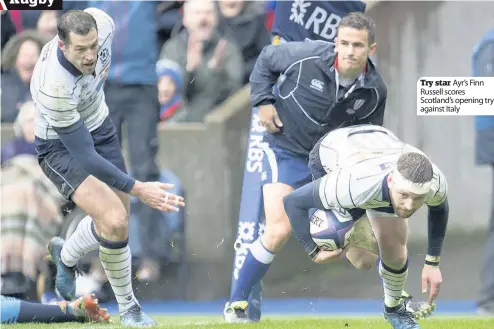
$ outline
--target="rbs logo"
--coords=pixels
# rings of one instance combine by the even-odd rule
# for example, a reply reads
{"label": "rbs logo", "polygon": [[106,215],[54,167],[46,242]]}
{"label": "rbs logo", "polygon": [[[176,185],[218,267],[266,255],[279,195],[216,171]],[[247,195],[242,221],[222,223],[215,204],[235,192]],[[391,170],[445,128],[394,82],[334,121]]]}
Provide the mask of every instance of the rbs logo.
{"label": "rbs logo", "polygon": [[337,27],[341,20],[341,17],[333,13],[329,14],[326,9],[316,6],[311,13],[309,11],[312,5],[312,2],[303,0],[294,0],[292,6],[291,11],[290,20],[304,27],[305,29],[310,31],[329,41],[333,41],[336,35]]}

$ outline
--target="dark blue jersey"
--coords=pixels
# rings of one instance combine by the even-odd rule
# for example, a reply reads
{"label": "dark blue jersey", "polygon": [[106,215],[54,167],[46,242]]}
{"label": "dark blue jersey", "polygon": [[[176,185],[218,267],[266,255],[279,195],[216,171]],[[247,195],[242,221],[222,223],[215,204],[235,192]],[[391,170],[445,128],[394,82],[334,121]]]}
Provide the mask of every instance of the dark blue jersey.
{"label": "dark blue jersey", "polygon": [[365,2],[361,1],[319,1],[296,0],[292,1],[278,1],[276,5],[275,15],[272,29],[272,33],[279,36],[287,41],[302,41],[307,38],[313,40],[321,40],[333,42],[336,35],[336,29],[342,17],[351,12],[364,12],[366,8]]}

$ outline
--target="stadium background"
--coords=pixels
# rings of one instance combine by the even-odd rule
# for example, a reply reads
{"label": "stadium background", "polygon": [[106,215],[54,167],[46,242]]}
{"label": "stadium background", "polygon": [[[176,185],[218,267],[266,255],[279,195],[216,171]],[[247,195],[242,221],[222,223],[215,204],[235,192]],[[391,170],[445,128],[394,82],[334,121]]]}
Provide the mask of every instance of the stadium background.
{"label": "stadium background", "polygon": [[[448,2],[444,1],[410,2],[374,2],[367,11],[377,24],[377,64],[388,86],[388,100],[385,125],[405,141],[422,149],[435,161],[448,178],[450,193],[450,221],[441,264],[444,282],[439,301],[463,300],[463,311],[471,311],[479,290],[479,274],[492,196],[492,174],[488,167],[476,167],[474,159],[474,123],[472,117],[416,117],[416,80],[425,76],[471,76],[471,51],[483,34],[493,27],[494,2]],[[157,284],[137,283],[137,296],[143,299],[182,299],[202,302],[225,299],[229,292],[239,205],[250,118],[249,90],[246,85],[208,114],[202,123],[186,123],[160,127],[158,163],[160,167],[170,169],[182,180],[187,198],[186,221],[186,272],[169,271]],[[362,272],[356,271],[344,262],[329,266],[317,266],[311,263],[293,238],[279,255],[264,282],[264,298],[297,298],[378,299],[383,294],[377,271]],[[420,283],[419,277],[426,248],[426,214],[422,211],[410,220],[411,266],[407,288],[413,295],[419,295]],[[2,144],[13,136],[12,125],[3,123],[1,127]],[[186,279],[182,281],[177,273],[186,273]]]}

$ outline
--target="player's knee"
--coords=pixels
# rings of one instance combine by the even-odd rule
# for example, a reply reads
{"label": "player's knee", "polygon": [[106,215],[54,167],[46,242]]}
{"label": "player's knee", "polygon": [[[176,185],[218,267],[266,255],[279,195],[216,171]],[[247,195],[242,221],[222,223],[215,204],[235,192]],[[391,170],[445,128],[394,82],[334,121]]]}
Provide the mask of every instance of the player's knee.
{"label": "player's knee", "polygon": [[356,259],[350,260],[350,261],[355,268],[359,270],[368,270],[372,269],[375,265],[377,261],[377,255],[374,256],[376,257],[361,257]]}
{"label": "player's knee", "polygon": [[268,225],[264,233],[263,238],[263,242],[270,251],[275,252],[280,248],[287,242],[290,237],[291,233],[291,228],[289,223],[277,223],[274,225]]}
{"label": "player's knee", "polygon": [[361,270],[367,270],[372,269],[375,265],[377,261],[378,255],[368,250],[360,248],[351,248],[347,253],[347,257],[350,262],[356,269]]}
{"label": "player's knee", "polygon": [[119,206],[110,208],[104,213],[104,222],[102,228],[103,238],[113,241],[120,241],[126,239],[128,235],[128,224],[127,213],[123,205]]}
{"label": "player's knee", "polygon": [[389,267],[393,269],[399,270],[400,269],[406,264],[408,256],[407,253],[406,247],[402,248],[397,248],[393,251],[395,252],[385,253],[381,253],[381,258],[383,263],[387,265]]}

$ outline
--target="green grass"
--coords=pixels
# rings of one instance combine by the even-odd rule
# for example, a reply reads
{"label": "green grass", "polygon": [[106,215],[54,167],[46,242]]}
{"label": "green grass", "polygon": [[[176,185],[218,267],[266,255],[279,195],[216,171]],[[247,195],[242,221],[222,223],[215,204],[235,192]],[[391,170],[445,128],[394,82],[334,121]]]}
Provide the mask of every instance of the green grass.
{"label": "green grass", "polygon": [[[390,325],[383,319],[379,317],[348,317],[344,316],[334,317],[265,317],[260,323],[244,325],[236,325],[224,323],[221,317],[213,316],[195,316],[191,317],[181,316],[156,316],[155,319],[159,322],[159,326],[155,329],[201,329],[212,328],[217,329],[226,328],[239,329],[237,328],[260,329],[350,329],[391,329]],[[469,316],[463,317],[451,317],[437,316],[420,322],[422,329],[494,329],[494,318],[486,318]],[[5,328],[22,329],[39,329],[58,328],[71,329],[94,328],[120,328],[118,325],[118,320],[115,316],[115,323],[107,324],[75,324],[71,323],[63,324],[21,324],[5,326]]]}

